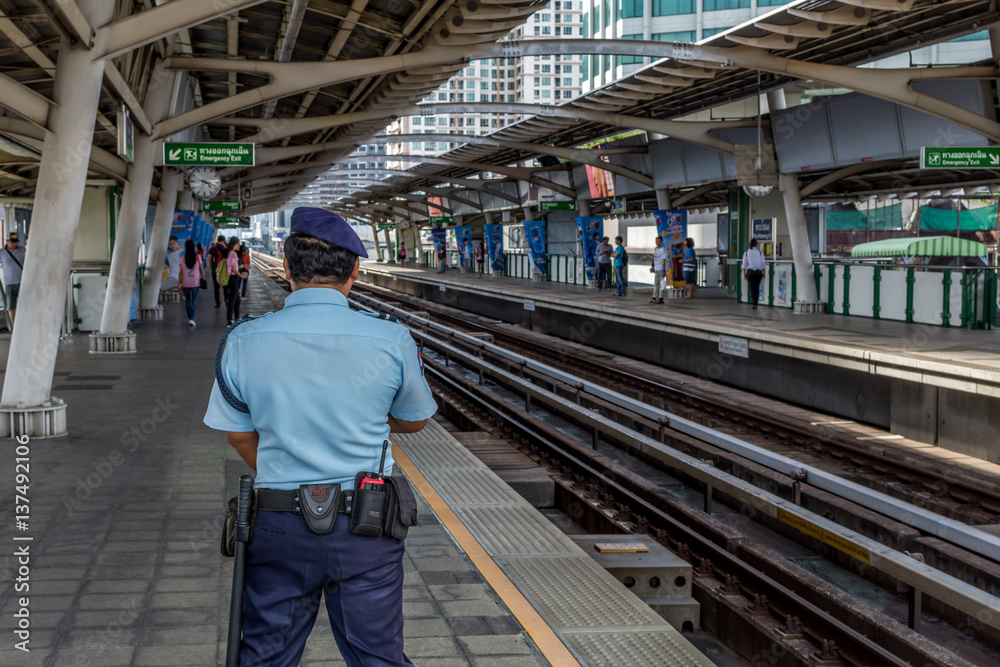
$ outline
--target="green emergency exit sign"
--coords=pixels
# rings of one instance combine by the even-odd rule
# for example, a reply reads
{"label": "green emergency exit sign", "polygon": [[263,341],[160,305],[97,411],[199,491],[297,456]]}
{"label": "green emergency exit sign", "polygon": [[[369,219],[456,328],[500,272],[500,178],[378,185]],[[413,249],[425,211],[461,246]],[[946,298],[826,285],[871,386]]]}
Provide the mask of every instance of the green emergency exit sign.
{"label": "green emergency exit sign", "polygon": [[236,211],[240,210],[240,201],[202,201],[204,211]]}
{"label": "green emergency exit sign", "polygon": [[539,211],[545,211],[572,210],[576,210],[576,201],[543,201],[539,203]]}
{"label": "green emergency exit sign", "polygon": [[987,169],[1000,167],[1000,145],[991,147],[922,147],[921,152],[921,161],[920,168],[925,169]]}
{"label": "green emergency exit sign", "polygon": [[219,225],[234,226],[238,226],[239,222],[239,217],[229,217],[221,216],[215,218],[214,221]]}
{"label": "green emergency exit sign", "polygon": [[197,143],[163,142],[163,164],[174,166],[255,166],[254,143]]}

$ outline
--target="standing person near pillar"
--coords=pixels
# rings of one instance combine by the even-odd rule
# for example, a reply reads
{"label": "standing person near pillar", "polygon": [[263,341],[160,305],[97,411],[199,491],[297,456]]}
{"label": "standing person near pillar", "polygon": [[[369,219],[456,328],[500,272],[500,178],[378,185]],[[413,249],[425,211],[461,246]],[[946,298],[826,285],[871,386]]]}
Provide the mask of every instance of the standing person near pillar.
{"label": "standing person near pillar", "polygon": [[612,256],[614,265],[614,269],[616,288],[615,296],[627,296],[627,281],[626,277],[627,261],[627,252],[623,245],[623,239],[620,235],[615,238],[616,247]]}
{"label": "standing person near pillar", "polygon": [[200,256],[197,252],[193,241],[189,238],[185,243],[184,253],[181,258],[178,290],[182,293],[185,300],[186,311],[190,326],[194,327],[199,291],[204,280],[203,269]]}
{"label": "standing person near pillar", "polygon": [[759,297],[760,287],[765,274],[765,258],[762,252],[758,248],[758,243],[756,239],[751,239],[749,248],[745,253],[742,259],[742,269],[744,278],[747,280],[749,288],[749,295],[751,299],[753,309],[757,309]]}
{"label": "standing person near pillar", "polygon": [[7,311],[10,319],[11,327],[13,327],[18,301],[25,254],[25,249],[19,246],[19,236],[17,232],[11,232],[8,237],[3,252],[0,252],[0,262],[3,272],[3,281]]}
{"label": "standing person near pillar", "polygon": [[[360,485],[366,494],[397,485],[398,477],[370,478],[383,456],[386,475],[392,475],[394,448],[388,434],[419,432],[437,409],[415,344],[405,326],[348,308],[348,295],[358,276],[359,258],[369,256],[357,234],[340,216],[323,209],[301,207],[292,212],[291,233],[285,242],[285,271],[292,289],[281,310],[243,323],[229,332],[204,421],[209,427],[226,432],[227,441],[256,473],[254,526],[247,550],[240,665],[298,665],[323,596],[336,642],[347,665],[412,666],[404,652],[403,581],[404,532],[368,530],[380,513],[358,511],[360,490],[353,491],[354,514],[335,503],[328,523],[316,522],[307,499],[321,495],[329,500]],[[381,369],[370,381],[374,365]]]}
{"label": "standing person near pillar", "polygon": [[437,257],[439,264],[438,273],[445,273],[447,269],[447,252],[446,245],[442,244],[437,250]]}
{"label": "standing person near pillar", "polygon": [[182,251],[176,236],[169,236],[168,248],[165,259],[165,264],[167,268],[167,274],[166,278],[161,285],[161,291],[168,291],[175,288],[179,285],[180,263]]}
{"label": "standing person near pillar", "polygon": [[666,250],[663,245],[663,237],[658,235],[656,236],[651,270],[654,275],[653,295],[649,303],[663,304],[662,292],[666,275],[666,265],[667,259]]}
{"label": "standing person near pillar", "polygon": [[241,243],[239,248],[241,271],[245,273],[245,277],[242,278],[240,294],[241,298],[245,298],[249,282],[250,262],[250,251],[245,243]]}
{"label": "standing person near pillar", "polygon": [[683,298],[688,299],[693,299],[694,295],[696,273],[697,267],[697,256],[694,247],[695,244],[694,239],[689,237],[685,241],[686,250],[683,256],[683,263],[682,267],[684,280],[688,290],[688,294]]}
{"label": "standing person near pillar", "polygon": [[406,255],[407,255],[405,243],[404,241],[401,241],[399,245],[398,252],[398,258],[401,265],[405,265],[406,261]]}
{"label": "standing person near pillar", "polygon": [[481,279],[483,275],[486,253],[484,243],[480,241],[475,251],[475,257],[478,268],[478,277]]}
{"label": "standing person near pillar", "polygon": [[239,248],[240,243],[238,238],[234,236],[230,240],[225,249],[223,259],[229,278],[224,290],[227,309],[227,324],[231,324],[240,318],[240,305],[241,301],[240,290],[243,276],[245,277],[240,263]]}
{"label": "standing person near pillar", "polygon": [[214,245],[208,250],[209,260],[209,268],[212,279],[216,308],[220,308],[220,285],[216,276],[217,266],[223,258],[223,254],[226,248],[226,240],[224,235],[220,235]]}
{"label": "standing person near pillar", "polygon": [[612,282],[611,277],[613,247],[609,243],[609,237],[604,237],[601,242],[597,247],[595,253],[598,272],[598,277],[597,292],[606,287],[610,290]]}

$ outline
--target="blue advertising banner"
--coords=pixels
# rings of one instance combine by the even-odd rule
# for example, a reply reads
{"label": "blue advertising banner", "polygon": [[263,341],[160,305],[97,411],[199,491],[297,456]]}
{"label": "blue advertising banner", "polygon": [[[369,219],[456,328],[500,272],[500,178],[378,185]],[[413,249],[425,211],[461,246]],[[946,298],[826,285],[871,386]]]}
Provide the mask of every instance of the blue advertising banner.
{"label": "blue advertising banner", "polygon": [[584,259],[587,281],[597,280],[596,255],[596,249],[603,237],[603,217],[577,217],[578,233]]}
{"label": "blue advertising banner", "polygon": [[170,235],[176,237],[179,244],[183,247],[185,241],[193,236],[195,220],[194,211],[190,210],[175,210]]}
{"label": "blue advertising banner", "polygon": [[502,225],[498,224],[484,224],[484,232],[486,240],[486,250],[490,260],[491,269],[494,271],[505,271],[502,238]]}
{"label": "blue advertising banner", "polygon": [[431,230],[431,234],[435,247],[435,251],[439,252],[443,250],[447,250],[447,229],[443,228],[435,228]]}
{"label": "blue advertising banner", "polygon": [[682,263],[685,249],[684,244],[687,234],[687,210],[654,210],[658,236],[663,238],[664,247],[667,249],[669,261],[669,269],[667,278],[671,285],[677,287],[683,287],[685,283],[683,278]]}
{"label": "blue advertising banner", "polygon": [[470,226],[454,226],[460,258],[460,264],[464,267],[470,267],[472,259],[472,230]]}
{"label": "blue advertising banner", "polygon": [[544,275],[546,272],[546,224],[544,220],[524,220],[524,227],[525,235],[532,275]]}

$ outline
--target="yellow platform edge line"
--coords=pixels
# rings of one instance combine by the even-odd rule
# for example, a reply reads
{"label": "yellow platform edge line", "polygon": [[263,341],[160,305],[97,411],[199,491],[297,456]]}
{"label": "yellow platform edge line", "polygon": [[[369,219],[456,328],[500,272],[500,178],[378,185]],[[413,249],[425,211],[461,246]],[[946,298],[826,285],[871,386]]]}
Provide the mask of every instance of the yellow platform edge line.
{"label": "yellow platform edge line", "polygon": [[526,631],[545,658],[555,667],[568,667],[580,664],[551,628],[504,573],[493,559],[405,453],[403,446],[393,439],[392,455],[396,464],[400,465],[407,477],[415,486],[445,527],[462,548],[480,573],[501,599]]}

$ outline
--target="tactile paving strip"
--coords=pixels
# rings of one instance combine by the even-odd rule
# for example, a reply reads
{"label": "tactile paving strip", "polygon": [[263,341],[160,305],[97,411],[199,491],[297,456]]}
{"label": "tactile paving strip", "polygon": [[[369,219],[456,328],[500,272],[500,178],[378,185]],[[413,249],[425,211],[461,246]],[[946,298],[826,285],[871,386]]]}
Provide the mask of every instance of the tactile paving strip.
{"label": "tactile paving strip", "polygon": [[464,523],[493,557],[516,555],[559,554],[578,555],[579,547],[561,532],[554,530],[552,524],[537,512],[532,506],[487,507],[470,507],[457,509],[456,512]]}
{"label": "tactile paving strip", "polygon": [[526,504],[523,498],[504,483],[489,470],[457,470],[449,468],[436,470],[428,469],[424,473],[427,478],[452,507],[467,505],[509,505]]}
{"label": "tactile paving strip", "polygon": [[696,651],[686,641],[681,643],[676,640],[676,633],[662,630],[642,631],[619,630],[613,633],[567,632],[559,634],[580,662],[590,667],[619,667],[623,665],[634,667],[646,666],[653,667],[674,667],[687,666],[710,667],[713,663]]}
{"label": "tactile paving strip", "polygon": [[544,618],[557,630],[595,628],[603,631],[611,627],[625,627],[650,626],[663,629],[666,623],[659,615],[635,597],[590,557],[582,554],[574,556],[539,558],[500,557],[495,559]]}
{"label": "tactile paving strip", "polygon": [[424,472],[439,469],[449,470],[466,469],[487,469],[483,463],[459,443],[439,424],[430,419],[422,431],[412,434],[401,434],[393,436],[405,449],[412,461]]}

